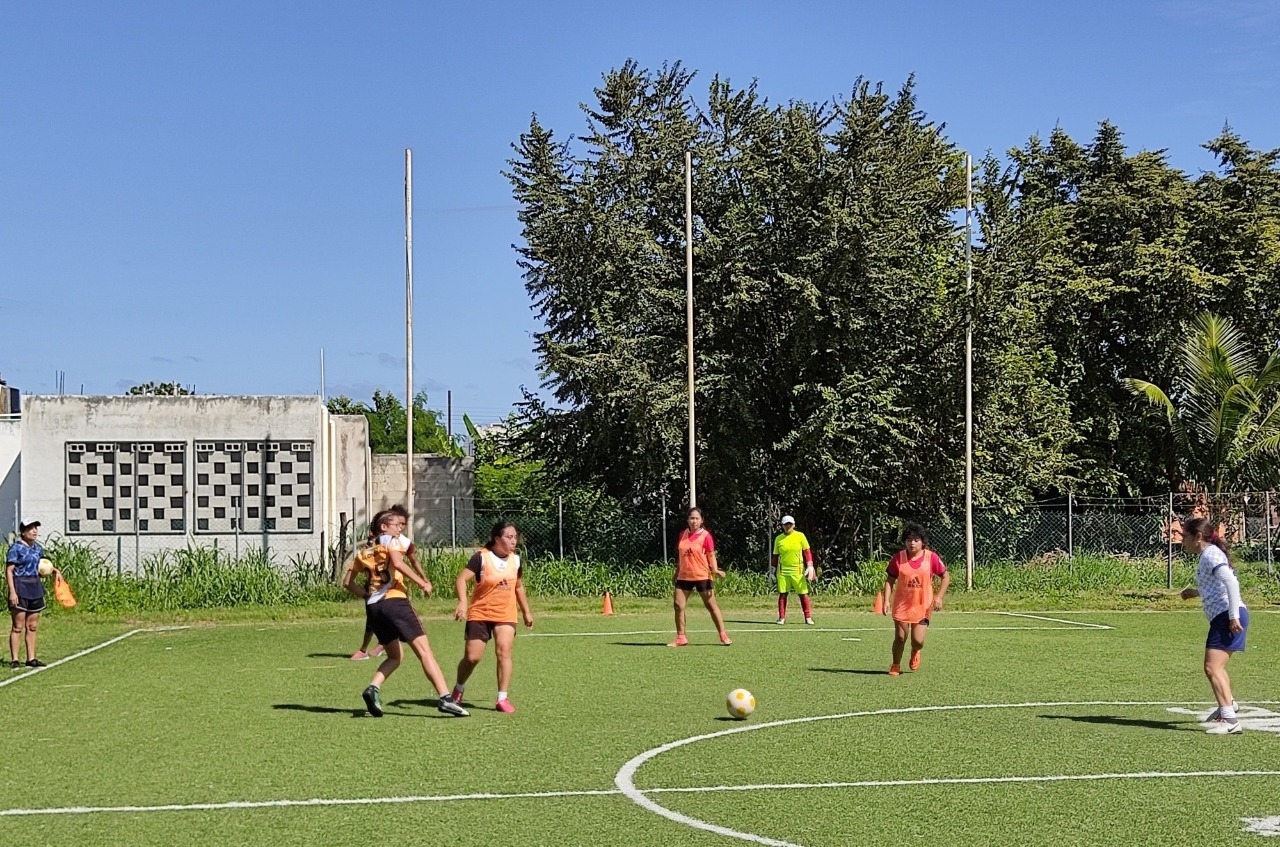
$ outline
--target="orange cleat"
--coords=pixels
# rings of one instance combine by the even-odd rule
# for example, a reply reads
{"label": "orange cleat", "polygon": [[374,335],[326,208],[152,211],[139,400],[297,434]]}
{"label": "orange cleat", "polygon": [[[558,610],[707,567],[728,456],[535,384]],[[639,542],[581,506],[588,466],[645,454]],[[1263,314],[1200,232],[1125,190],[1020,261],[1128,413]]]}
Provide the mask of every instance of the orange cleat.
{"label": "orange cleat", "polygon": [[667,646],[680,647],[687,646],[689,642],[686,636],[682,634],[677,635],[676,639]]}
{"label": "orange cleat", "polygon": [[888,675],[893,676],[899,676],[901,672],[900,666],[896,664],[892,664],[888,672]]}
{"label": "orange cleat", "polygon": [[913,652],[910,658],[909,667],[911,671],[916,671],[919,669],[921,662],[921,653],[917,651],[918,652]]}

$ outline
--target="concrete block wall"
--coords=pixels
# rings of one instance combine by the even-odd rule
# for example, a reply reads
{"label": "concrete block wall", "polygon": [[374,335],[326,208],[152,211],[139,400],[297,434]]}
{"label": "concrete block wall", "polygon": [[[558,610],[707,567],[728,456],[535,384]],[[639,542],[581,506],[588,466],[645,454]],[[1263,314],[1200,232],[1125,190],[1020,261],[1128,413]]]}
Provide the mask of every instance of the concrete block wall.
{"label": "concrete block wall", "polygon": [[[166,490],[167,505],[186,515],[185,531],[163,533],[138,531],[124,539],[104,533],[77,536],[114,552],[125,546],[133,563],[151,551],[214,543],[239,550],[268,540],[281,559],[300,553],[320,555],[324,543],[332,541],[340,509],[348,512],[353,497],[360,512],[367,516],[369,471],[367,421],[362,417],[331,417],[317,396],[35,396],[24,397],[20,429],[20,488],[23,513],[42,520],[44,534],[71,534],[67,525],[69,473],[68,443],[159,442],[185,446],[185,459],[175,458],[177,468],[185,467],[185,490]],[[213,522],[214,531],[200,532],[196,526],[196,475],[193,470],[197,442],[310,442],[310,480],[294,487],[309,485],[310,518],[294,532],[224,533]],[[4,431],[0,428],[0,465],[4,455]],[[0,498],[0,523],[4,520]]]}
{"label": "concrete block wall", "polygon": [[6,534],[17,529],[16,522],[22,518],[15,516],[21,496],[21,470],[20,466],[21,438],[21,420],[15,416],[0,417],[0,533]]}
{"label": "concrete block wall", "polygon": [[[428,456],[414,456],[414,493],[413,538],[418,544],[471,546],[475,539],[474,512],[474,460],[470,457],[460,458]],[[375,512],[393,505],[406,503],[407,480],[405,456],[397,454],[374,454],[372,458],[372,507]]]}

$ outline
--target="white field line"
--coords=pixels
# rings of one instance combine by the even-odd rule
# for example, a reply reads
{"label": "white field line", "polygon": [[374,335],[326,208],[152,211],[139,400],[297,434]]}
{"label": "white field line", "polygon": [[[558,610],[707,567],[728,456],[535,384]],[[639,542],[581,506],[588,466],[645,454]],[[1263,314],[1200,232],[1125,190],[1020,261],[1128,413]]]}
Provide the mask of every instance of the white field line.
{"label": "white field line", "polygon": [[[917,785],[1054,782],[1117,779],[1193,778],[1214,776],[1239,777],[1280,775],[1280,771],[1196,771],[1192,772],[1143,772],[1123,774],[1023,776],[966,778],[935,778],[911,780],[875,780],[847,782],[653,788],[642,790],[631,787],[606,790],[577,790],[507,793],[479,793],[363,798],[317,798],[301,800],[237,801],[184,804],[48,807],[0,809],[0,817],[198,811],[331,806],[361,806],[463,801],[540,799],[625,795],[634,800],[635,795],[666,793],[704,793],[763,790],[802,790],[830,788],[908,786]],[[889,715],[902,713],[1072,706],[1133,706],[1206,705],[1210,704],[1163,701],[1079,701],[910,707],[791,719],[741,727],[673,742],[642,754],[624,766],[633,775],[639,764],[663,752],[697,741],[773,727],[851,717]],[[766,839],[757,843],[787,844]],[[1278,701],[1254,701],[1271,705]]]}
{"label": "white field line", "polygon": [[[890,626],[847,628],[829,628],[798,626],[783,627],[775,625],[749,629],[735,628],[725,630],[731,634],[746,633],[841,633],[864,632],[892,633]],[[1079,631],[1089,628],[1112,629],[1112,627],[1067,622],[1073,625],[1065,626],[930,626],[933,630],[954,632],[959,631]],[[539,632],[518,634],[517,638],[551,638],[650,635],[674,635],[674,629],[660,630],[602,631],[589,631],[554,633]],[[707,629],[687,629],[688,634],[714,634],[717,630]]]}
{"label": "white field line", "polygon": [[1033,614],[1009,612],[995,612],[994,614],[1013,617],[1039,620],[1056,623],[1069,624],[1079,627],[1084,628],[1104,630],[1112,630],[1114,627],[1104,625],[1073,621]]}
{"label": "white field line", "polygon": [[[502,793],[480,793],[437,795],[417,795],[375,798],[316,798],[300,800],[242,801],[183,804],[57,807],[49,808],[17,808],[0,810],[0,817],[4,817],[231,810],[307,807],[389,805],[498,800],[548,799],[576,797],[620,796],[624,793],[619,789]],[[1153,772],[964,778],[926,778],[910,780],[876,780],[816,783],[790,783],[676,787],[644,789],[643,794],[682,794],[763,791],[926,786],[931,785],[1043,783],[1127,779],[1182,779],[1187,778],[1280,776],[1280,770]]]}
{"label": "white field line", "polygon": [[[707,822],[667,808],[650,799],[647,794],[656,792],[637,789],[634,783],[635,774],[644,763],[662,754],[697,742],[766,729],[854,717],[866,717],[916,713],[1058,707],[1111,706],[1167,706],[1201,705],[1167,701],[1068,701],[1064,702],[1031,702],[1008,704],[975,704],[924,706],[882,709],[787,719],[751,725],[746,725],[677,740],[651,749],[632,758],[621,767],[615,777],[615,785],[632,801],[643,808],[669,820],[690,827],[745,841],[777,847],[802,847],[791,842],[776,840],[752,833],[739,831]],[[1272,701],[1254,701],[1268,704]],[[886,782],[882,784],[904,784]]]}
{"label": "white field line", "polygon": [[187,626],[168,626],[160,627],[135,629],[71,655],[50,663],[43,667],[33,668],[25,672],[0,681],[0,687],[7,686],[27,677],[50,670],[56,667],[87,655],[140,633],[184,630],[191,628]]}

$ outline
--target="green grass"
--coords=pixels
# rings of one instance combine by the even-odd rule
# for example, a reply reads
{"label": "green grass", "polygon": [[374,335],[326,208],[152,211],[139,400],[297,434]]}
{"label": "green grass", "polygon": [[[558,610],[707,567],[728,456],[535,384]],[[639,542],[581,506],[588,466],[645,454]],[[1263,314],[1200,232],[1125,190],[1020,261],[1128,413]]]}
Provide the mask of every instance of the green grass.
{"label": "green grass", "polygon": [[[635,781],[640,789],[961,778],[1219,770],[1280,770],[1277,733],[1253,729],[1238,737],[1206,737],[1191,716],[1170,713],[1165,705],[1049,705],[868,715],[772,727],[771,721],[920,706],[1127,701],[1204,702],[1209,692],[1199,666],[1205,621],[1194,607],[1172,614],[1101,611],[1046,614],[1115,627],[1105,631],[985,612],[937,614],[921,672],[889,678],[887,619],[821,602],[817,627],[774,627],[771,603],[752,599],[727,604],[734,646],[719,647],[702,608],[690,608],[691,647],[668,649],[670,614],[661,600],[626,600],[615,617],[600,617],[585,599],[559,613],[535,598],[536,628],[517,642],[512,717],[493,712],[493,657],[488,655],[467,689],[474,716],[460,721],[439,716],[421,670],[406,663],[384,687],[385,719],[364,717],[359,696],[376,663],[348,661],[363,624],[343,606],[303,608],[289,620],[270,620],[264,610],[218,613],[186,630],[142,633],[0,689],[12,740],[0,778],[4,809],[576,791],[613,791],[616,772],[630,758],[670,741],[742,727],[762,728],[678,747],[640,766]],[[1280,814],[1280,777],[1223,777],[1034,783],[839,787],[649,794],[650,799],[693,818],[797,844],[1112,845],[1255,844],[1239,819]],[[328,845],[440,841],[460,845],[705,845],[746,843],[674,823],[613,794],[526,799],[451,800],[385,805],[0,816],[0,844],[217,844]],[[1240,701],[1280,700],[1280,615],[1257,608],[1247,651],[1230,667]],[[176,619],[167,613],[129,623],[86,614],[49,617],[41,633],[41,657],[52,662],[144,624]],[[446,619],[447,601],[418,601],[433,645],[450,678],[461,649],[461,625]],[[755,692],[760,708],[745,725],[724,720],[723,697],[738,685]]]}

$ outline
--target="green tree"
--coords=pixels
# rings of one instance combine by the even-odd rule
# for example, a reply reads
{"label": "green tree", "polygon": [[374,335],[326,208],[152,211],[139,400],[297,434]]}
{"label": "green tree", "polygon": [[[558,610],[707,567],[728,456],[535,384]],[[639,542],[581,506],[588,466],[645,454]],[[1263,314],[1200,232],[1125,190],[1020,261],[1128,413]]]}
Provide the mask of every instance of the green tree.
{"label": "green tree", "polygon": [[[963,241],[953,216],[964,199],[959,155],[940,129],[918,110],[911,80],[894,95],[859,79],[848,95],[825,103],[768,104],[755,90],[712,79],[704,106],[690,96],[692,74],[676,64],[651,73],[630,63],[604,76],[578,149],[560,141],[535,118],[520,139],[510,171],[525,241],[519,252],[527,289],[546,327],[535,342],[548,399],[528,395],[522,413],[524,442],[555,479],[599,485],[622,501],[685,497],[684,153],[691,149],[694,162],[695,331],[700,502],[724,516],[760,519],[776,504],[805,515],[831,539],[867,510],[934,515],[959,504],[962,483]],[[1016,457],[982,467],[984,489],[999,503],[1022,502],[1039,486],[1054,484],[1069,437],[1063,399],[1046,381],[1053,357],[1018,358],[1018,351],[1039,343],[1035,335],[993,346],[981,361],[990,379],[983,430],[992,455],[1007,456],[1001,445],[1017,443]]]}
{"label": "green tree", "polygon": [[1179,470],[1186,479],[1215,494],[1230,491],[1252,490],[1277,484],[1276,462],[1280,457],[1280,350],[1259,363],[1233,322],[1207,312],[1196,318],[1180,352],[1180,371],[1168,392],[1148,380],[1127,378],[1128,389],[1165,414],[1179,455]]}
{"label": "green tree", "polygon": [[149,381],[132,387],[125,393],[130,396],[183,396],[194,395],[195,392],[175,382],[164,382],[160,383]]}
{"label": "green tree", "polygon": [[[374,390],[371,406],[344,396],[330,398],[326,404],[330,414],[363,415],[369,420],[370,448],[373,453],[404,453],[406,449],[406,416],[404,404],[393,393]],[[428,398],[425,392],[420,392],[414,396],[414,454],[433,454],[457,457],[464,455],[461,446],[449,437],[447,429],[441,422],[442,413],[427,407]]]}

